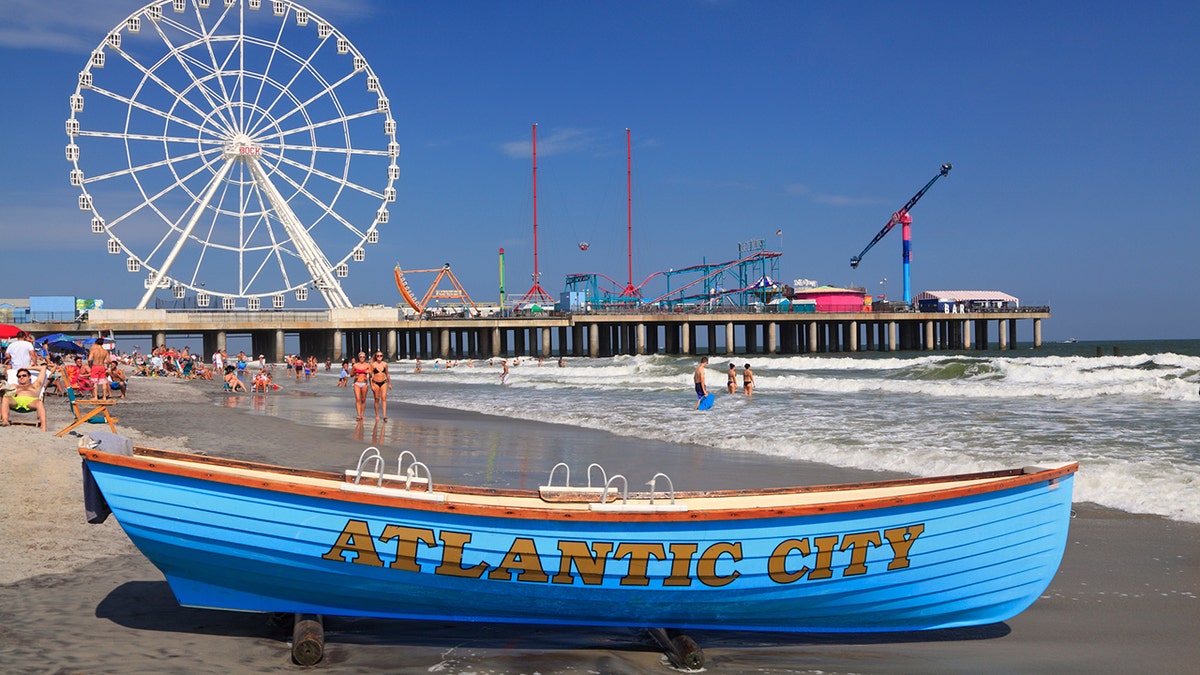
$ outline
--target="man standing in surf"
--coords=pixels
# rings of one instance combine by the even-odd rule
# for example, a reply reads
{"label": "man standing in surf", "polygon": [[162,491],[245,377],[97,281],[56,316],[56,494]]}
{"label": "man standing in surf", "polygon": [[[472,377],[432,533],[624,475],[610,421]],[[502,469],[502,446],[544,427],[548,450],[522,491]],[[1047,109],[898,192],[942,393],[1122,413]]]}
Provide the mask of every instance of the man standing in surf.
{"label": "man standing in surf", "polygon": [[700,362],[696,368],[693,377],[697,399],[696,409],[699,410],[700,404],[708,394],[705,378],[704,370],[708,362],[708,357],[706,356],[701,358]]}

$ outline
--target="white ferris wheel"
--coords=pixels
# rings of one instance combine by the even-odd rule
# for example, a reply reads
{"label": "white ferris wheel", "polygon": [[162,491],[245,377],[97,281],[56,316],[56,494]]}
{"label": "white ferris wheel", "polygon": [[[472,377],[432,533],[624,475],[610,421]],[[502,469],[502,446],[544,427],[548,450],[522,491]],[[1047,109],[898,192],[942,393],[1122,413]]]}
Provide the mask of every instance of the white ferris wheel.
{"label": "white ferris wheel", "polygon": [[80,188],[79,208],[91,214],[91,232],[107,237],[108,252],[126,256],[126,270],[144,275],[145,293],[137,308],[145,308],[159,289],[169,289],[178,300],[193,292],[197,306],[258,309],[267,297],[273,308],[283,308],[288,293],[305,302],[310,288],[319,291],[331,309],[352,306],[338,279],[348,276],[350,263],[364,261],[366,245],[378,243],[379,226],[387,224],[399,172],[395,122],[378,78],[359,51],[328,22],[291,0],[156,0],[126,18],[94,49],[70,100],[66,152],[72,184]]}

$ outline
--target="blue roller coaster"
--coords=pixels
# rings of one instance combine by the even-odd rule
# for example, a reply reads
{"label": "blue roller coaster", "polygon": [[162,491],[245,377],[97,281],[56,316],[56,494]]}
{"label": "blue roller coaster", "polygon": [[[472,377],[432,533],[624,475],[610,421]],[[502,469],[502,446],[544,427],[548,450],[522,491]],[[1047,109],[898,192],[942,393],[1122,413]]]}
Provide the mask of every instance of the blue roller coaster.
{"label": "blue roller coaster", "polygon": [[[721,307],[749,308],[757,303],[765,303],[780,292],[782,286],[777,282],[780,252],[766,250],[762,239],[738,243],[738,259],[717,263],[704,263],[683,268],[654,272],[633,288],[633,293],[604,273],[581,273],[566,275],[565,288],[568,293],[583,293],[588,308],[594,311],[647,308],[714,310]],[[666,289],[648,299],[647,284],[658,277],[662,278]]]}

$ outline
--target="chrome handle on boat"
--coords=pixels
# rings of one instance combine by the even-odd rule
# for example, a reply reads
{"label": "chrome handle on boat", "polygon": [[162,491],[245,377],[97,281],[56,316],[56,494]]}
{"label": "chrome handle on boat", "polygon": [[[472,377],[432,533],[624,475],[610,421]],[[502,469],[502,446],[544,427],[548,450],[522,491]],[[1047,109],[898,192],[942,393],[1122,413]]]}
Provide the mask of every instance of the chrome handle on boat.
{"label": "chrome handle on boat", "polygon": [[411,484],[414,478],[418,478],[418,467],[423,468],[426,474],[427,492],[433,493],[433,485],[432,478],[428,468],[424,463],[414,460],[409,466],[406,473],[406,477],[405,490],[411,489]]}
{"label": "chrome handle on boat", "polygon": [[667,481],[669,490],[670,501],[671,505],[675,504],[675,494],[672,480],[664,473],[658,472],[654,476],[647,484],[650,488],[649,504],[654,504],[655,496],[655,485],[658,478],[661,477]]}
{"label": "chrome handle on boat", "polygon": [[364,465],[368,462],[373,462],[377,479],[377,485],[382,485],[383,473],[383,459],[377,447],[371,445],[361,453],[355,472],[355,485],[360,484],[363,473]]}
{"label": "chrome handle on boat", "polygon": [[565,470],[565,477],[564,486],[569,486],[569,476],[570,472],[569,465],[564,462],[559,462],[552,468],[547,482],[547,486],[553,486],[554,477],[560,466]]}
{"label": "chrome handle on boat", "polygon": [[405,475],[405,470],[403,462],[405,455],[408,455],[411,459],[413,463],[417,463],[417,459],[412,451],[405,449],[400,452],[398,456],[397,471],[397,476],[401,476]]}
{"label": "chrome handle on boat", "polygon": [[600,498],[600,504],[604,504],[607,503],[607,493],[611,484],[619,478],[623,484],[622,503],[627,503],[628,499],[628,483],[626,478],[620,474],[615,474],[606,482]]}
{"label": "chrome handle on boat", "polygon": [[[563,469],[565,479],[562,487],[566,488],[570,488],[570,469],[568,464],[564,462],[559,462],[552,468],[545,487],[555,487],[554,483],[554,479],[560,467]],[[587,488],[593,488],[593,472],[598,471],[600,476],[600,480],[599,484],[607,484],[608,480],[606,472],[602,466],[597,463],[591,463],[587,469]]]}
{"label": "chrome handle on boat", "polygon": [[593,468],[598,470],[600,473],[601,483],[607,485],[608,480],[607,475],[602,466],[597,463],[591,463],[587,469],[587,485],[590,489],[592,486],[592,472]]}

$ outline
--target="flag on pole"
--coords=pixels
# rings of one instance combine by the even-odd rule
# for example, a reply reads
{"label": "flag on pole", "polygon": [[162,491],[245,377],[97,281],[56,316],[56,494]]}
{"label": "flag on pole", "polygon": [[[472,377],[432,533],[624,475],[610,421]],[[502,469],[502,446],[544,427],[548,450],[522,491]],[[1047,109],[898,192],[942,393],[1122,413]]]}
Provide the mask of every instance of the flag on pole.
{"label": "flag on pole", "polygon": [[781,230],[783,229],[778,229],[775,234],[778,236],[782,236],[783,231]]}

